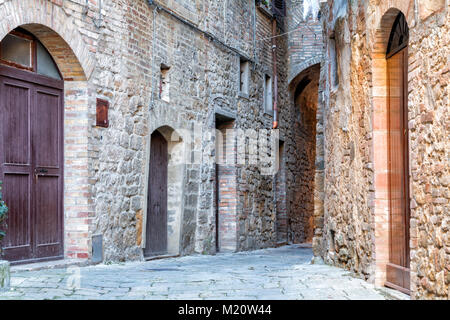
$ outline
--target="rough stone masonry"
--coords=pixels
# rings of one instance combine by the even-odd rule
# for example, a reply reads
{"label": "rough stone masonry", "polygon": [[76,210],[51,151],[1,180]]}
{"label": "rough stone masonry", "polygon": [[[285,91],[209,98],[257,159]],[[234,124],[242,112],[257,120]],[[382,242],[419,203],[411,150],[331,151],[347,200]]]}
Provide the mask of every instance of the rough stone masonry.
{"label": "rough stone masonry", "polygon": [[449,299],[450,264],[449,237],[449,169],[449,61],[449,2],[444,0],[430,1],[329,1],[323,6],[326,52],[324,81],[326,81],[324,114],[325,148],[324,232],[314,239],[315,250],[327,263],[344,267],[357,273],[378,285],[384,285],[386,278],[386,270],[390,255],[389,204],[387,196],[389,191],[387,127],[388,115],[386,105],[386,97],[388,90],[386,63],[386,53],[390,32],[396,18],[400,13],[405,16],[409,31],[407,78],[407,127],[409,138],[409,169],[410,211],[409,232],[411,297],[415,299],[434,298]]}
{"label": "rough stone masonry", "polygon": [[[217,202],[220,176],[216,169],[216,128],[225,120],[245,135],[244,163],[235,163],[229,180],[234,209],[226,211],[232,227],[222,228],[230,242],[226,250],[239,251],[275,246],[279,242],[301,242],[311,240],[313,231],[313,200],[309,193],[314,173],[314,153],[306,144],[299,155],[296,151],[303,141],[310,140],[314,149],[314,101],[308,108],[312,112],[303,120],[293,98],[289,77],[302,59],[301,41],[281,35],[291,27],[298,27],[307,19],[281,14],[275,17],[271,8],[258,1],[143,1],[118,0],[104,1],[63,1],[8,0],[0,2],[1,38],[19,26],[33,34],[47,49],[54,59],[64,79],[64,257],[69,258],[91,259],[93,251],[92,238],[100,236],[103,244],[100,248],[104,261],[143,260],[143,249],[146,245],[147,196],[152,186],[148,184],[151,134],[157,130],[169,139],[177,134],[179,144],[175,141],[169,146],[168,227],[170,254],[215,253],[217,249],[217,207],[229,204]],[[276,174],[266,174],[258,162],[251,162],[272,154],[276,146],[269,147],[266,154],[258,148],[259,131],[271,131],[273,124],[273,103],[276,99],[279,110],[279,134],[286,154],[283,169],[283,192],[277,195]],[[96,126],[96,99],[106,100],[109,104],[109,128]],[[320,50],[320,31],[317,37],[309,36],[315,51],[305,50],[306,69],[311,63],[318,64],[321,58],[310,61]],[[174,159],[182,145],[186,150],[185,158],[193,160],[179,166]],[[293,133],[292,125],[309,120],[306,132]],[[306,18],[312,20],[317,30],[321,30],[315,13]],[[277,231],[277,217],[286,220]],[[301,174],[303,165],[309,173],[304,178]],[[290,66],[288,59],[298,51]],[[244,77],[242,71],[243,64],[247,70]],[[277,66],[275,75],[273,61]]]}
{"label": "rough stone masonry", "polygon": [[[167,227],[169,255],[214,254],[218,250],[241,251],[272,247],[282,243],[312,242],[314,254],[328,263],[349,269],[379,286],[384,285],[389,248],[389,204],[386,198],[387,188],[385,134],[386,75],[383,58],[392,16],[401,12],[405,15],[410,31],[408,78],[408,127],[410,139],[410,220],[411,294],[412,298],[449,298],[450,262],[448,76],[449,0],[288,1],[219,0],[89,0],[0,0],[0,40],[18,26],[30,32],[46,47],[58,66],[64,80],[64,258],[93,259],[93,236],[101,237],[100,251],[104,261],[142,260],[147,242],[147,212],[153,212],[148,200],[152,132],[159,131],[168,141]],[[215,166],[220,153],[216,143],[223,137],[237,137],[225,143],[236,148],[226,153],[230,159],[246,159],[244,163],[231,161],[231,167]],[[273,128],[275,100],[279,110],[278,143],[263,150],[265,138],[258,134]],[[96,102],[99,98],[108,101],[109,128],[96,126]],[[280,152],[281,172],[267,174],[265,166],[253,161]],[[241,135],[227,134],[226,129],[240,130]],[[221,248],[220,232],[225,232],[225,245]],[[276,15],[270,6],[280,5]]]}

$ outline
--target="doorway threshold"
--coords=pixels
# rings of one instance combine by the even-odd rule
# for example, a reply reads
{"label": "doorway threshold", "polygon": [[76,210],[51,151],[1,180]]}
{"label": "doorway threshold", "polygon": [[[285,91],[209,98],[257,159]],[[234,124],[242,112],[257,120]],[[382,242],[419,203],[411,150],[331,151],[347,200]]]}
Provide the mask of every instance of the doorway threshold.
{"label": "doorway threshold", "polygon": [[10,271],[12,273],[22,272],[27,271],[36,271],[48,269],[52,269],[65,268],[73,266],[77,266],[79,267],[86,266],[90,264],[89,260],[83,259],[62,259],[58,260],[48,261],[43,262],[39,262],[24,264],[15,265],[11,266]]}
{"label": "doorway threshold", "polygon": [[145,261],[157,260],[162,259],[173,258],[180,257],[180,255],[178,254],[166,254],[162,255],[159,255],[144,257]]}

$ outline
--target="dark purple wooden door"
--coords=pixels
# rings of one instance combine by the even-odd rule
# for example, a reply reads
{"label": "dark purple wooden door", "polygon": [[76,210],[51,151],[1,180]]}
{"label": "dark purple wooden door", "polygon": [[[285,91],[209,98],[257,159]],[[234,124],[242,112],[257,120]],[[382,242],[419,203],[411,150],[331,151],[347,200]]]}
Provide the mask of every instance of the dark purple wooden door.
{"label": "dark purple wooden door", "polygon": [[408,116],[407,103],[408,91],[407,80],[408,76],[407,71],[408,49],[406,48],[391,56],[387,61],[388,67],[389,99],[389,177],[390,213],[390,258],[387,267],[387,285],[395,288],[404,292],[409,292],[410,288],[410,267],[409,230],[410,226],[409,222],[410,218],[409,199],[409,158],[408,135]]}
{"label": "dark purple wooden door", "polygon": [[5,259],[16,262],[28,262],[63,257],[63,202],[63,82],[53,80],[21,70],[0,66],[0,178],[3,182],[4,199],[9,208],[6,236],[2,244]]}
{"label": "dark purple wooden door", "polygon": [[168,144],[165,138],[156,130],[151,137],[151,144],[150,161],[149,176],[148,199],[147,218],[146,227],[146,247],[144,251],[145,256],[159,255],[167,253],[167,194],[168,172]]}

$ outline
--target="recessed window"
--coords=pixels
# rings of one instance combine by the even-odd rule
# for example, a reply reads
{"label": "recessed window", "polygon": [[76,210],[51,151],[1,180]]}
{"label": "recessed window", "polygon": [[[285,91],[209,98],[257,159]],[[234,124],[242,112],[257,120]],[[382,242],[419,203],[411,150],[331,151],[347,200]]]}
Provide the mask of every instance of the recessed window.
{"label": "recessed window", "polygon": [[267,75],[265,75],[264,86],[264,108],[266,113],[271,113],[273,110],[273,104],[272,85],[272,80],[271,76]]}
{"label": "recessed window", "polygon": [[336,44],[335,39],[330,39],[329,42],[330,65],[330,79],[331,85],[333,89],[337,88],[339,84],[338,63],[337,57]]}
{"label": "recessed window", "polygon": [[248,94],[249,88],[249,62],[246,60],[242,60],[241,58],[240,65],[240,92],[244,94]]}
{"label": "recessed window", "polygon": [[170,90],[170,80],[169,75],[170,67],[166,65],[162,64],[161,63],[160,74],[160,99],[161,99],[167,102],[170,102],[170,94],[169,96]]}

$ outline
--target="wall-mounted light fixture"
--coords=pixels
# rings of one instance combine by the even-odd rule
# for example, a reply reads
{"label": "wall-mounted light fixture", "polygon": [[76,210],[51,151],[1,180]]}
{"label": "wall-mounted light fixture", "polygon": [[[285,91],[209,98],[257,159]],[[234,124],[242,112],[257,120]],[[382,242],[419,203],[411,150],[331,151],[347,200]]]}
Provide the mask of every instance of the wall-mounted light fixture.
{"label": "wall-mounted light fixture", "polygon": [[[99,6],[99,11],[98,18],[92,18],[93,20],[93,24],[98,28],[100,28],[103,21],[102,16],[102,12],[101,14],[102,8],[102,0],[98,0]],[[89,11],[89,0],[86,0],[86,2],[82,12],[83,15],[87,16],[87,15]]]}

